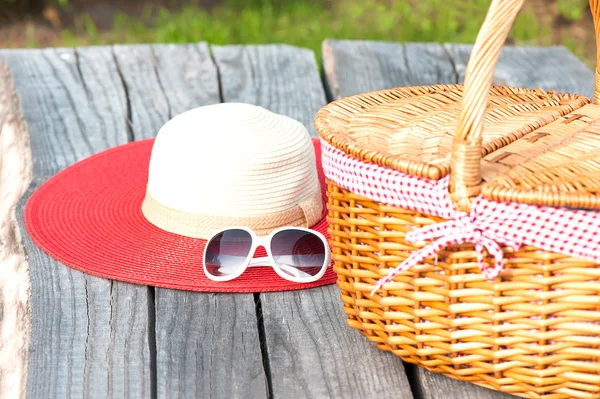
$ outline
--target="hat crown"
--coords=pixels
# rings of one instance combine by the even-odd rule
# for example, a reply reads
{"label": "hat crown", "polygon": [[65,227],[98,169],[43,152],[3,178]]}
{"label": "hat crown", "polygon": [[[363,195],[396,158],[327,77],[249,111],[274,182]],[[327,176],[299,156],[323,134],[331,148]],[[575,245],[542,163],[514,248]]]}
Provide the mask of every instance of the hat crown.
{"label": "hat crown", "polygon": [[320,191],[313,144],[306,128],[299,122],[254,105],[235,103],[222,103],[193,109],[173,118],[161,128],[154,143],[149,168],[147,195],[160,205],[173,210],[190,214],[216,217],[255,218],[266,215],[285,212],[296,208],[309,198],[314,198]]}

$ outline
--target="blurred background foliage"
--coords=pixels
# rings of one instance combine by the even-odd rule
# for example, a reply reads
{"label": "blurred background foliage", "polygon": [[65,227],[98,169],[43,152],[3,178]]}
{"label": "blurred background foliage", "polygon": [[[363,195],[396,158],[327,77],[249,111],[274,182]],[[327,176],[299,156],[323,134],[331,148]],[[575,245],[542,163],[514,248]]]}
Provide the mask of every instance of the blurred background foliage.
{"label": "blurred background foliage", "polygon": [[[215,44],[285,43],[310,48],[319,54],[321,42],[326,38],[376,40],[412,42],[442,42],[473,43],[491,0],[488,0],[227,0],[0,0],[0,47],[29,47],[93,45],[127,43],[178,43],[204,41]],[[510,44],[549,45],[565,45],[592,67],[595,55],[593,24],[587,0],[528,0],[511,33]]]}

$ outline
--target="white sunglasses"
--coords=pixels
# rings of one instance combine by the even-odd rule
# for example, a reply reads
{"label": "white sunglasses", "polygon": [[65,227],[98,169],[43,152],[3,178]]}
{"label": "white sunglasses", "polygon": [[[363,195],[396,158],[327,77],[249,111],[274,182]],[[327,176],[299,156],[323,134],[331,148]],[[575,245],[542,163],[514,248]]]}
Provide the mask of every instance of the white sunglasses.
{"label": "white sunglasses", "polygon": [[[237,278],[249,267],[271,266],[280,277],[293,282],[304,283],[317,281],[323,276],[331,260],[329,245],[326,238],[320,233],[309,229],[298,227],[283,227],[273,231],[267,236],[258,237],[251,229],[245,227],[230,227],[217,232],[208,240],[204,249],[203,264],[204,274],[213,281],[227,281]],[[268,257],[253,258],[256,249],[262,245],[266,250]]]}

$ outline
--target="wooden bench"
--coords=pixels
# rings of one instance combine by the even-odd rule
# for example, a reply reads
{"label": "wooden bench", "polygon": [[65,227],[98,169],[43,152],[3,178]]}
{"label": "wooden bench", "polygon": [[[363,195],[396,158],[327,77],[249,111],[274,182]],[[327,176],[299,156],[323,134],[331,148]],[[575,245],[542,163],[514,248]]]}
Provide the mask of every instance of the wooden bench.
{"label": "wooden bench", "polygon": [[[3,279],[0,348],[0,365],[0,387],[7,393],[35,398],[125,397],[138,398],[448,398],[508,398],[503,394],[428,372],[379,349],[346,325],[336,285],[303,291],[257,294],[217,294],[176,291],[107,280],[75,271],[50,258],[31,242],[23,225],[22,209],[32,191],[58,171],[94,153],[116,145],[154,136],[165,121],[190,108],[221,102],[249,102],[295,118],[305,124],[314,137],[313,117],[327,101],[362,92],[399,86],[462,82],[471,46],[331,40],[323,43],[322,76],[313,51],[284,45],[238,46],[210,46],[205,43],[182,45],[145,45],[28,50],[0,50],[0,58],[9,64],[27,126],[14,118],[1,129],[0,204]],[[495,83],[573,92],[592,96],[593,72],[563,47],[505,48],[497,69]],[[0,68],[0,128],[4,115],[19,115],[13,93]]]}

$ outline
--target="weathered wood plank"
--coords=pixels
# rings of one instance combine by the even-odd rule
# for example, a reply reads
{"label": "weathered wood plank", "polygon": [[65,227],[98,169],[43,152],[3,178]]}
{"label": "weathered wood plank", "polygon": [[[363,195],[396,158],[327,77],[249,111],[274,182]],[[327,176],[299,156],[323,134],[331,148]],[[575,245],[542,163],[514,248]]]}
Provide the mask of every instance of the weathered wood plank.
{"label": "weathered wood plank", "polygon": [[[151,394],[151,376],[148,340],[148,301],[147,288],[97,278],[66,267],[45,254],[24,234],[24,246],[29,260],[31,281],[32,333],[28,371],[27,396],[32,398],[45,397],[105,397],[109,396],[146,397]],[[0,58],[6,58],[13,71],[29,128],[33,162],[33,177],[35,185],[24,198],[19,207],[18,218],[21,230],[25,232],[22,209],[29,194],[49,177],[65,167],[96,152],[127,141],[126,124],[126,100],[110,50],[105,47],[76,51],[69,49],[56,49],[21,51],[1,51]]]}
{"label": "weathered wood plank", "polygon": [[314,59],[312,53],[289,46],[283,45],[273,45],[260,47],[248,46],[212,47],[213,53],[218,66],[222,89],[223,101],[227,102],[240,101],[255,104],[291,117],[303,123],[308,129],[312,136],[317,137],[313,122],[314,116],[324,101],[323,90],[321,82],[313,64],[306,62],[307,58]]}
{"label": "weathered wood plank", "polygon": [[[123,143],[125,133],[111,128],[104,129],[98,115],[100,110],[95,109],[95,101],[102,101],[99,97],[91,101],[88,97],[78,69],[75,51],[68,49],[54,50],[0,50],[0,58],[7,58],[12,71],[22,100],[22,107],[29,127],[33,157],[34,177],[38,179],[49,177],[73,163],[108,147]],[[123,100],[116,95],[115,90],[108,81],[97,85],[107,85],[103,107],[116,112]],[[117,122],[111,122],[112,127]]]}
{"label": "weathered wood plank", "polygon": [[[450,62],[441,57],[435,65],[428,68],[453,69],[449,71],[439,73],[440,80],[429,81],[434,75],[426,68],[406,68],[408,60],[390,55],[389,59],[381,49],[383,44],[347,41],[342,45],[324,43],[324,48],[329,48],[324,54],[325,76],[328,84],[337,98],[347,95],[396,86],[400,82],[406,86],[427,83],[449,83],[443,77],[450,77],[454,73],[458,82],[463,82],[468,59],[472,46],[449,44],[445,46]],[[562,47],[556,48],[507,47],[503,51],[496,68],[494,83],[534,88],[538,87],[591,95],[594,80],[593,73],[580,61]],[[508,398],[512,396],[485,389],[418,368],[417,372],[418,380],[413,382],[415,390],[427,398],[467,397],[472,398]],[[409,57],[414,60],[424,60],[431,51],[431,46],[412,45],[413,51]],[[399,43],[384,45],[388,54],[398,54],[405,45]],[[391,78],[380,72],[387,70],[395,71],[402,76]],[[374,62],[372,54],[378,54],[375,64],[380,66],[370,66],[371,69],[356,67]],[[424,74],[425,78],[419,78],[420,73]],[[423,56],[418,52],[423,48]],[[547,60],[557,60],[551,63]],[[356,82],[362,82],[359,87]],[[381,60],[382,55],[386,60]]]}
{"label": "weathered wood plank", "polygon": [[121,79],[125,88],[129,106],[128,113],[129,125],[132,141],[156,136],[158,128],[172,117],[170,105],[164,93],[164,89],[157,72],[154,55],[151,47],[146,45],[118,45],[113,47],[113,51]]}
{"label": "weathered wood plank", "polygon": [[419,384],[420,389],[417,394],[424,399],[447,399],[451,398],[472,399],[507,399],[516,398],[514,396],[485,388],[472,384],[452,379],[439,374],[432,373],[420,367],[417,367],[416,373],[421,384]]}
{"label": "weathered wood plank", "polygon": [[456,83],[457,77],[447,53],[441,45],[434,43],[421,44],[339,40],[325,40],[322,45],[325,82],[329,98],[336,99],[365,92],[402,86],[427,85],[438,83]]}
{"label": "weathered wood plank", "polygon": [[161,83],[173,116],[196,107],[220,102],[218,74],[206,43],[185,45],[158,45],[152,47],[157,75]]}
{"label": "weathered wood plank", "polygon": [[[297,398],[306,397],[323,398],[328,397],[353,398],[412,397],[411,392],[401,361],[393,356],[378,350],[355,331],[347,327],[337,289],[334,285],[309,290],[260,294],[268,361],[270,368],[273,397]],[[212,47],[221,78],[223,101],[252,103],[300,120],[314,133],[312,120],[319,108],[325,105],[325,98],[313,52],[284,45],[268,45],[264,46],[236,46]]]}
{"label": "weathered wood plank", "polygon": [[23,398],[25,394],[31,326],[30,313],[30,289],[29,268],[22,244],[21,233],[16,218],[16,206],[30,184],[32,171],[29,135],[23,117],[18,97],[10,71],[7,64],[0,62],[0,264],[2,268],[0,274],[0,397],[13,398]]}
{"label": "weathered wood plank", "polygon": [[[562,46],[544,47],[523,46],[519,47],[507,46],[502,51],[495,71],[493,83],[497,85],[504,85],[531,88],[541,88],[545,90],[555,89],[560,92],[568,92],[582,94],[592,98],[594,82],[594,73],[572,53]],[[464,82],[466,67],[472,49],[472,45],[446,44],[445,47],[453,60],[460,83]]]}
{"label": "weathered wood plank", "polygon": [[[156,288],[156,299],[157,394],[159,398],[182,397],[204,397],[229,398],[248,397],[257,398],[266,396],[265,374],[263,369],[253,295],[212,294],[178,291]],[[196,45],[121,46],[115,47],[116,58],[128,92],[133,118],[132,130],[134,138],[153,137],[169,118],[195,107],[220,102],[217,71],[205,43]],[[146,117],[146,112],[153,113],[152,117]],[[144,119],[142,124],[137,122],[140,118]]]}
{"label": "weathered wood plank", "polygon": [[263,398],[267,397],[266,377],[262,362],[253,297],[251,294],[209,294],[159,289],[156,296],[157,322],[157,348],[158,398]]}

